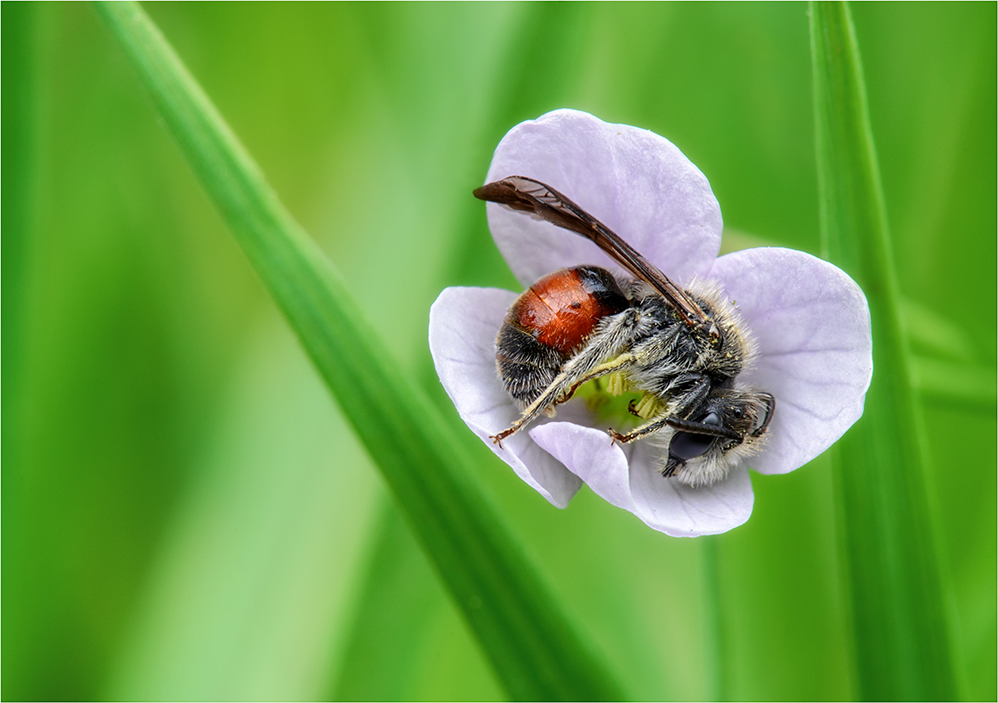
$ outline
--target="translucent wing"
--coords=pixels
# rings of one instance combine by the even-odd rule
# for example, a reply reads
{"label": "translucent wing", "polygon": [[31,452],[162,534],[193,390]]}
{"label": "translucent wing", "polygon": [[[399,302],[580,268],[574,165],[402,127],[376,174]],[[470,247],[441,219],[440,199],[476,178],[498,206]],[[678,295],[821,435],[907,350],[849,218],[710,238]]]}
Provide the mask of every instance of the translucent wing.
{"label": "translucent wing", "polygon": [[578,234],[592,241],[630,273],[656,290],[673,306],[688,325],[705,329],[712,337],[718,334],[717,328],[693,299],[619,236],[568,198],[544,183],[522,176],[511,176],[483,186],[473,191],[475,197],[532,213],[555,225]]}

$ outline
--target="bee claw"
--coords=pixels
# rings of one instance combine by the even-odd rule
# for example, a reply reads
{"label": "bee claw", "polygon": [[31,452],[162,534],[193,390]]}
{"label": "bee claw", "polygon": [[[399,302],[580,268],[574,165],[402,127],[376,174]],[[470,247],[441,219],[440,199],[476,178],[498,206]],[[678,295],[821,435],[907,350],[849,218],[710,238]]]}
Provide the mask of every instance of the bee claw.
{"label": "bee claw", "polygon": [[507,437],[511,433],[505,431],[499,433],[495,435],[490,435],[489,437],[496,446],[500,449],[502,449],[502,440]]}
{"label": "bee claw", "polygon": [[681,464],[672,457],[670,456],[666,464],[661,471],[661,475],[666,478],[674,477]]}

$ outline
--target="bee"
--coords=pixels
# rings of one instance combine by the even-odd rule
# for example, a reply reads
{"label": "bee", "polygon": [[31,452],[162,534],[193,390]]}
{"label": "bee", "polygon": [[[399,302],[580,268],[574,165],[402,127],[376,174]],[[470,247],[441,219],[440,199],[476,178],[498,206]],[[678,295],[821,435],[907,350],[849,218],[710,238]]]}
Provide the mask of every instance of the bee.
{"label": "bee", "polygon": [[647,421],[625,435],[608,429],[612,441],[624,444],[645,438],[664,449],[657,467],[663,476],[691,486],[707,486],[726,477],[728,470],[759,450],[775,411],[774,395],[739,383],[737,376],[751,364],[756,354],[754,341],[733,306],[714,285],[695,279],[684,291],[609,228],[552,187],[524,176],[511,176],[475,189],[474,196],[525,212],[592,241],[633,277],[616,277],[604,268],[586,265],[559,270],[544,277],[527,289],[510,308],[495,340],[499,378],[522,415],[508,428],[490,437],[497,445],[567,400],[586,382],[615,373],[627,389],[642,393],[641,401],[630,405],[631,412]]}

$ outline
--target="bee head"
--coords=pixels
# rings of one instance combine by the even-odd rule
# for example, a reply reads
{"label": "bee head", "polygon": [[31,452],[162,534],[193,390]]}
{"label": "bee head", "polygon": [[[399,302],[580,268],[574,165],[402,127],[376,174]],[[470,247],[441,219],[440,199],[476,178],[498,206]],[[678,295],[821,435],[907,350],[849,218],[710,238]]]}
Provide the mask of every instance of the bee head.
{"label": "bee head", "polygon": [[775,408],[775,400],[771,394],[762,392],[731,389],[717,389],[708,398],[698,417],[682,424],[673,435],[670,442],[668,458],[662,472],[666,476],[673,476],[689,462],[708,455],[713,456],[712,465],[729,452],[749,440],[759,438],[766,432]]}

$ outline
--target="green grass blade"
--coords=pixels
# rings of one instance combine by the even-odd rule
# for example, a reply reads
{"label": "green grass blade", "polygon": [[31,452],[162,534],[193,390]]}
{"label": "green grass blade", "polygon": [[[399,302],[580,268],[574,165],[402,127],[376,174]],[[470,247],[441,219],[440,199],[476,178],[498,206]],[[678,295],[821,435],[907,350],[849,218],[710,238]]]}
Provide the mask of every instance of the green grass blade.
{"label": "green grass blade", "polygon": [[882,190],[871,130],[860,58],[848,6],[837,2],[812,2],[810,12],[821,230],[827,256],[859,282],[868,297],[873,325],[875,371],[863,419],[837,444],[835,457],[842,518],[842,542],[851,592],[856,668],[861,699],[954,699],[956,691],[944,598],[928,496],[920,416],[909,373],[910,360],[900,321],[899,297]]}
{"label": "green grass blade", "polygon": [[[320,696],[320,700],[445,700],[457,698],[473,700],[493,700],[502,695],[493,678],[483,674],[486,666],[479,653],[466,645],[465,629],[452,627],[457,615],[444,599],[428,565],[394,506],[385,502],[371,541],[366,572],[359,586],[345,647],[337,661],[338,676]],[[447,662],[448,676],[427,676],[427,670],[440,665],[441,658]]]}
{"label": "green grass blade", "polygon": [[[24,518],[25,453],[27,344],[29,313],[31,246],[37,203],[35,124],[37,118],[35,78],[36,27],[40,6],[31,4],[7,3],[2,6],[2,149],[4,156],[2,165],[4,226],[2,232],[2,312],[5,341],[2,350],[2,363],[5,373],[2,437],[3,448],[2,499],[3,567],[7,567],[8,601],[24,605],[33,590],[19,570],[28,541]],[[30,672],[39,665],[24,646],[31,628],[24,607],[10,608],[5,631],[11,641],[19,641],[20,647],[10,647],[3,661],[3,674],[8,684],[4,691],[10,698],[25,698],[24,681],[31,678]]]}
{"label": "green grass blade", "polygon": [[[2,146],[4,154],[2,173],[6,185],[3,191],[4,226],[2,236],[4,255],[2,260],[3,328],[7,338],[1,354],[7,381],[5,388],[6,412],[3,424],[4,457],[7,461],[3,475],[5,488],[3,518],[5,527],[14,516],[16,499],[23,470],[21,459],[23,392],[25,369],[25,333],[27,328],[31,237],[36,204],[35,105],[34,67],[36,17],[40,8],[30,5],[11,4],[2,6],[3,38]],[[13,537],[17,530],[8,530],[5,535]]]}
{"label": "green grass blade", "polygon": [[726,626],[722,604],[722,583],[720,573],[720,544],[712,536],[703,540],[702,548],[705,620],[704,625],[706,645],[704,649],[707,671],[707,699],[717,701],[732,700],[730,681],[730,664],[726,653],[727,649]]}
{"label": "green grass blade", "polygon": [[207,193],[214,201],[263,282],[287,318],[385,478],[405,516],[463,612],[507,693],[516,699],[619,699],[621,691],[584,642],[468,476],[463,452],[449,435],[466,430],[449,425],[385,354],[370,324],[361,316],[340,278],[268,187],[260,171],[142,9],[134,3],[98,3],[99,11],[128,55]]}
{"label": "green grass blade", "polygon": [[[406,698],[446,698],[467,683],[462,677],[474,676],[476,662],[461,662],[451,668],[461,669],[443,691],[437,687],[427,690],[425,678],[417,666],[421,660],[410,653],[428,651],[447,615],[439,612],[436,584],[431,582],[421,555],[410,553],[416,547],[393,510],[386,509],[379,521],[372,544],[372,555],[358,590],[357,615],[334,666],[325,697],[335,700],[394,700]],[[495,145],[512,124],[541,115],[553,106],[566,103],[571,83],[580,81],[582,68],[571,59],[584,37],[589,13],[579,12],[577,7],[554,3],[530,3],[515,6],[516,18],[505,39],[502,52],[481,67],[481,79],[491,85],[485,119],[479,121],[474,150],[463,154],[458,168],[472,184],[482,178]],[[456,241],[444,254],[449,256],[444,278],[450,285],[516,285],[483,224],[481,203],[472,198],[457,201]],[[419,381],[439,403],[452,403],[441,388],[432,364],[424,364]],[[533,66],[544,65],[560,77],[556,86],[534,81]],[[459,437],[482,449],[480,442],[468,432]],[[480,691],[472,696],[494,697],[495,693]]]}

